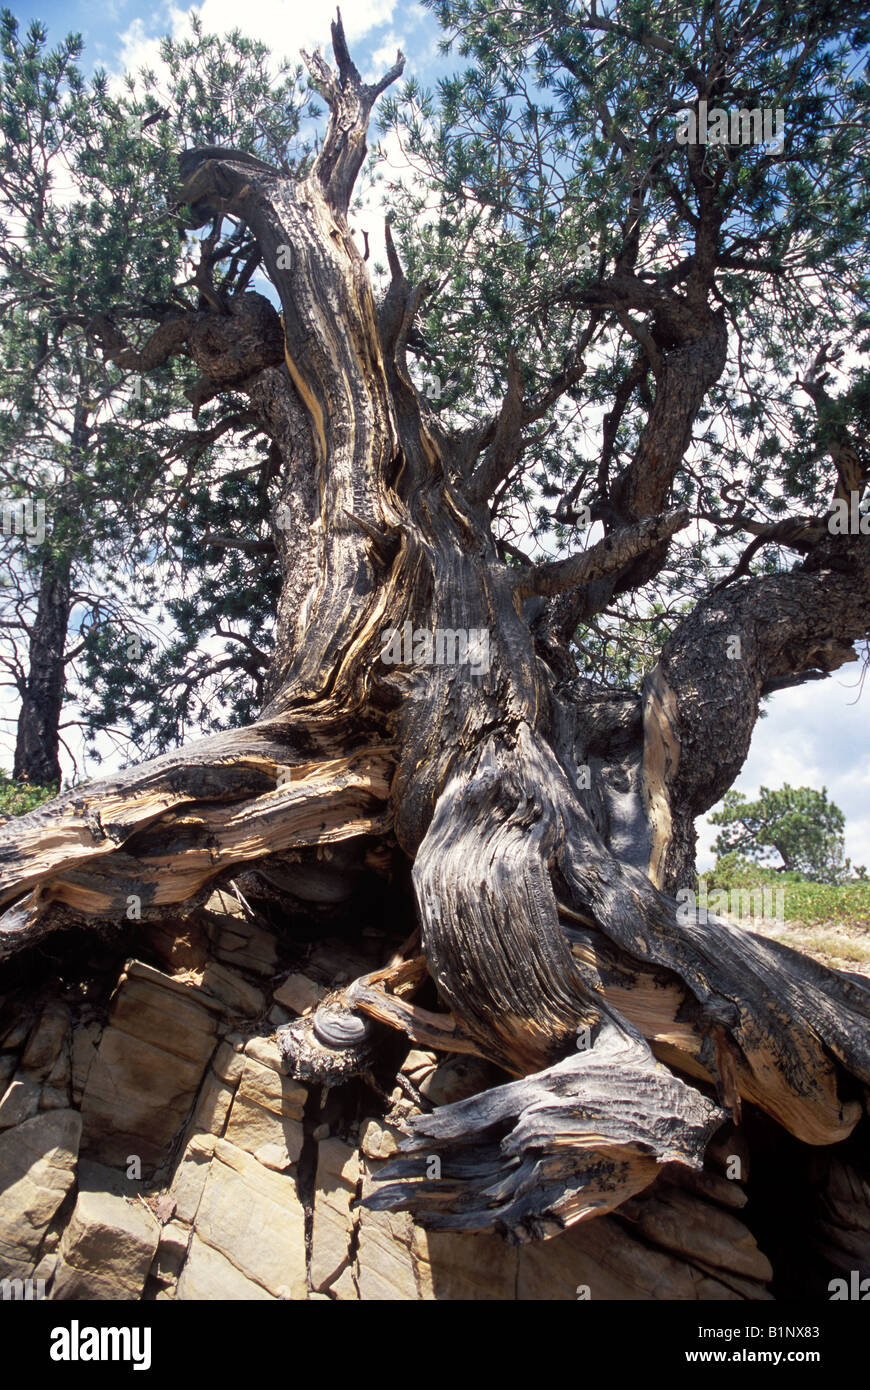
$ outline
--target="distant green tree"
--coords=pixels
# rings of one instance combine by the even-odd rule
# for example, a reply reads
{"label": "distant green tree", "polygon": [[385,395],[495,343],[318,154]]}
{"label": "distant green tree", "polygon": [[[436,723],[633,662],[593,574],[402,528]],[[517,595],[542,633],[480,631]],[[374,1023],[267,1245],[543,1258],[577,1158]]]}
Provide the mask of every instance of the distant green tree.
{"label": "distant green tree", "polygon": [[845,814],[828,798],[826,788],[819,791],[809,787],[793,788],[786,784],[776,791],[761,786],[757,800],[749,802],[742,793],[732,790],[725,794],[722,809],[711,816],[712,823],[723,827],[714,844],[716,855],[742,854],[759,863],[764,863],[777,853],[783,862],[777,867],[785,871],[795,871],[822,882],[838,883],[850,872],[850,861],[844,859]]}

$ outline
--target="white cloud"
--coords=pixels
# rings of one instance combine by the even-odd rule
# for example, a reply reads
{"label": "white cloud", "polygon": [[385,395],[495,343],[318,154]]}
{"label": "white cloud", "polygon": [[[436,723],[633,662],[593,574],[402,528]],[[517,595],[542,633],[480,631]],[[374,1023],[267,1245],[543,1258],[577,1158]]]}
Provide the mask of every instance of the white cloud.
{"label": "white cloud", "polygon": [[[298,0],[248,0],[241,8],[231,0],[206,0],[201,4],[184,8],[169,1],[156,9],[154,21],[147,24],[137,17],[121,37],[121,65],[124,70],[149,66],[160,72],[159,39],[166,31],[179,40],[189,33],[191,14],[198,13],[206,33],[225,33],[238,28],[245,36],[266,43],[276,58],[298,59],[300,49],[320,46],[326,53],[331,47],[330,25],[335,16],[334,8],[302,3]],[[351,45],[376,29],[391,22],[397,0],[343,0],[341,11],[346,36]],[[395,60],[395,46],[392,39],[386,47],[391,53],[387,66]]]}
{"label": "white cloud", "polygon": [[394,64],[398,51],[407,52],[405,41],[399,38],[391,31],[381,44],[373,51],[368,60],[363,75],[367,81],[377,81]]}
{"label": "white cloud", "polygon": [[[867,789],[870,784],[870,735],[865,698],[857,699],[861,665],[853,662],[825,680],[778,692],[767,705],[767,717],[757,722],[746,761],[734,787],[752,799],[762,785],[774,789],[786,782],[793,786],[826,787],[829,796],[846,816],[846,854],[855,863],[870,863],[870,817],[867,810]],[[718,832],[707,817],[697,820],[699,868],[709,868],[713,861],[712,844]]]}

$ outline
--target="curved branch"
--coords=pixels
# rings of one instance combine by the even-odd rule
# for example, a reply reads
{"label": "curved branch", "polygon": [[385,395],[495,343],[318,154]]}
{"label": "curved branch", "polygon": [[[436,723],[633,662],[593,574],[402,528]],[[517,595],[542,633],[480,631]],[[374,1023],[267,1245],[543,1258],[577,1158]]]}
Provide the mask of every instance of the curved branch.
{"label": "curved branch", "polygon": [[686,509],[678,509],[663,515],[646,519],[606,537],[585,551],[564,559],[512,570],[510,576],[517,596],[524,599],[536,594],[551,595],[595,581],[605,576],[617,574],[638,558],[654,550],[688,524],[690,517]]}

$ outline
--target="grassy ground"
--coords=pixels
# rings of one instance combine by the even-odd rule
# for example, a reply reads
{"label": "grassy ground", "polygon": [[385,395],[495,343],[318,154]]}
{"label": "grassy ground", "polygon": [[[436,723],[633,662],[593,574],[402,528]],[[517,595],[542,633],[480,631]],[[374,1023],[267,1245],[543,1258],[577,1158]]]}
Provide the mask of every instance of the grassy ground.
{"label": "grassy ground", "polygon": [[870,882],[850,882],[840,885],[823,884],[780,875],[762,869],[737,875],[727,874],[720,882],[714,872],[707,875],[708,894],[719,887],[750,892],[767,889],[769,893],[781,889],[784,895],[782,921],[777,913],[740,923],[732,912],[732,920],[804,952],[832,968],[854,972],[870,977]]}

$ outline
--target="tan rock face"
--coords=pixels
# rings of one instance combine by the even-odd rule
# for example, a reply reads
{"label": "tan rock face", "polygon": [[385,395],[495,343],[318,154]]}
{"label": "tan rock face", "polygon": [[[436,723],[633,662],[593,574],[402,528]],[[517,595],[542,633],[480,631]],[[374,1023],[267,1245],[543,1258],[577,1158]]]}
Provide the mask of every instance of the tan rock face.
{"label": "tan rock face", "polygon": [[210,1069],[200,1090],[196,1108],[193,1116],[192,1127],[194,1131],[212,1133],[218,1136],[223,1134],[227,1118],[235,1093],[234,1088],[226,1083]]}
{"label": "tan rock face", "polygon": [[37,1116],[0,1136],[0,1277],[4,1277],[8,1266],[33,1260],[37,1254],[45,1231],[73,1184],[81,1130],[81,1117],[73,1110],[54,1110]]}
{"label": "tan rock face", "polygon": [[295,973],[289,975],[274,993],[274,1000],[294,1013],[301,1015],[316,1007],[328,992],[325,987],[301,973]]}
{"label": "tan rock face", "polygon": [[191,1138],[176,1169],[169,1191],[175,1203],[175,1211],[179,1220],[189,1223],[194,1222],[205,1184],[214,1150],[215,1136],[208,1134],[199,1134]]}
{"label": "tan rock face", "polygon": [[61,1240],[53,1290],[53,1298],[99,1300],[106,1298],[129,1300],[140,1299],[158,1244],[161,1228],[153,1214],[135,1198],[119,1195],[111,1190],[117,1183],[116,1175],[90,1164],[80,1176],[80,1187],[75,1208]]}
{"label": "tan rock face", "polygon": [[[307,1097],[306,1088],[250,1055],[244,1055],[241,1075],[225,1128],[225,1138],[251,1154],[270,1170],[285,1171],[298,1161],[302,1148],[304,1135],[302,1123],[304,1104]],[[271,1049],[260,1050],[272,1060]],[[258,1044],[267,1040],[254,1039]]]}
{"label": "tan rock face", "polygon": [[292,1177],[268,1171],[254,1158],[231,1143],[220,1139],[215,1142],[214,1153],[195,1218],[195,1231],[200,1240],[221,1253],[243,1275],[277,1297],[305,1298],[307,1290],[304,1219],[304,1212]]}
{"label": "tan rock face", "polygon": [[132,1155],[140,1157],[144,1174],[164,1161],[191,1108],[215,1046],[219,1014],[196,998],[196,991],[137,963],[130,963],[117,993],[109,1026],[103,1031],[97,1055],[90,1067],[82,1101],[83,1149],[104,1162],[125,1167]]}
{"label": "tan rock face", "polygon": [[277,1114],[301,1120],[307,1095],[305,1086],[265,1065],[254,1057],[247,1055],[237,1091],[238,1097],[255,1103]]}
{"label": "tan rock face", "polygon": [[397,1150],[399,1138],[397,1132],[373,1119],[369,1119],[363,1123],[360,1133],[360,1148],[364,1156],[370,1159],[381,1160],[386,1159],[393,1155]]}
{"label": "tan rock face", "polygon": [[274,936],[248,920],[242,907],[234,895],[224,890],[219,890],[209,898],[203,915],[214,953],[220,961],[241,970],[264,976],[274,975],[277,965],[277,954]]}
{"label": "tan rock face", "polygon": [[230,1013],[246,1017],[255,1017],[262,1013],[266,1004],[266,998],[262,990],[246,980],[238,973],[220,962],[208,961],[202,973],[202,988],[225,1004]]}
{"label": "tan rock face", "polygon": [[244,1049],[246,1056],[258,1061],[264,1066],[278,1072],[282,1072],[283,1066],[283,1060],[276,1041],[272,1038],[254,1037],[246,1041]]}
{"label": "tan rock face", "polygon": [[419,1080],[418,1085],[421,1094],[434,1105],[439,1106],[459,1101],[478,1093],[493,1084],[494,1069],[484,1060],[476,1057],[458,1055],[445,1059]]}
{"label": "tan rock face", "polygon": [[245,1063],[242,1039],[234,1040],[226,1038],[217,1050],[212,1061],[212,1067],[217,1076],[226,1083],[235,1086],[241,1078]]}
{"label": "tan rock face", "polygon": [[177,1285],[175,1296],[176,1300],[192,1300],[275,1301],[275,1296],[260,1284],[248,1278],[229,1260],[217,1250],[206,1244],[194,1234],[190,1251]]}
{"label": "tan rock face", "polygon": [[51,1003],[43,1011],[29,1037],[21,1059],[21,1070],[32,1079],[41,1080],[48,1076],[60,1054],[70,1027],[70,1014],[62,1003]]}
{"label": "tan rock face", "polygon": [[39,1082],[25,1076],[20,1073],[16,1073],[0,1100],[0,1131],[22,1124],[37,1114],[41,1089]]}
{"label": "tan rock face", "polygon": [[237,1093],[224,1134],[227,1140],[258,1158],[270,1169],[284,1170],[297,1162],[303,1146],[303,1127],[299,1120],[277,1114]]}
{"label": "tan rock face", "polygon": [[91,1066],[96,1056],[102,1029],[97,1023],[76,1026],[72,1036],[71,1059],[71,1076],[72,1100],[75,1107],[80,1105]]}
{"label": "tan rock face", "polygon": [[318,1151],[310,1276],[311,1287],[316,1290],[333,1285],[349,1264],[350,1250],[356,1218],[351,1211],[351,1204],[357,1192],[361,1175],[360,1155],[357,1149],[337,1139],[326,1139],[319,1144]]}

